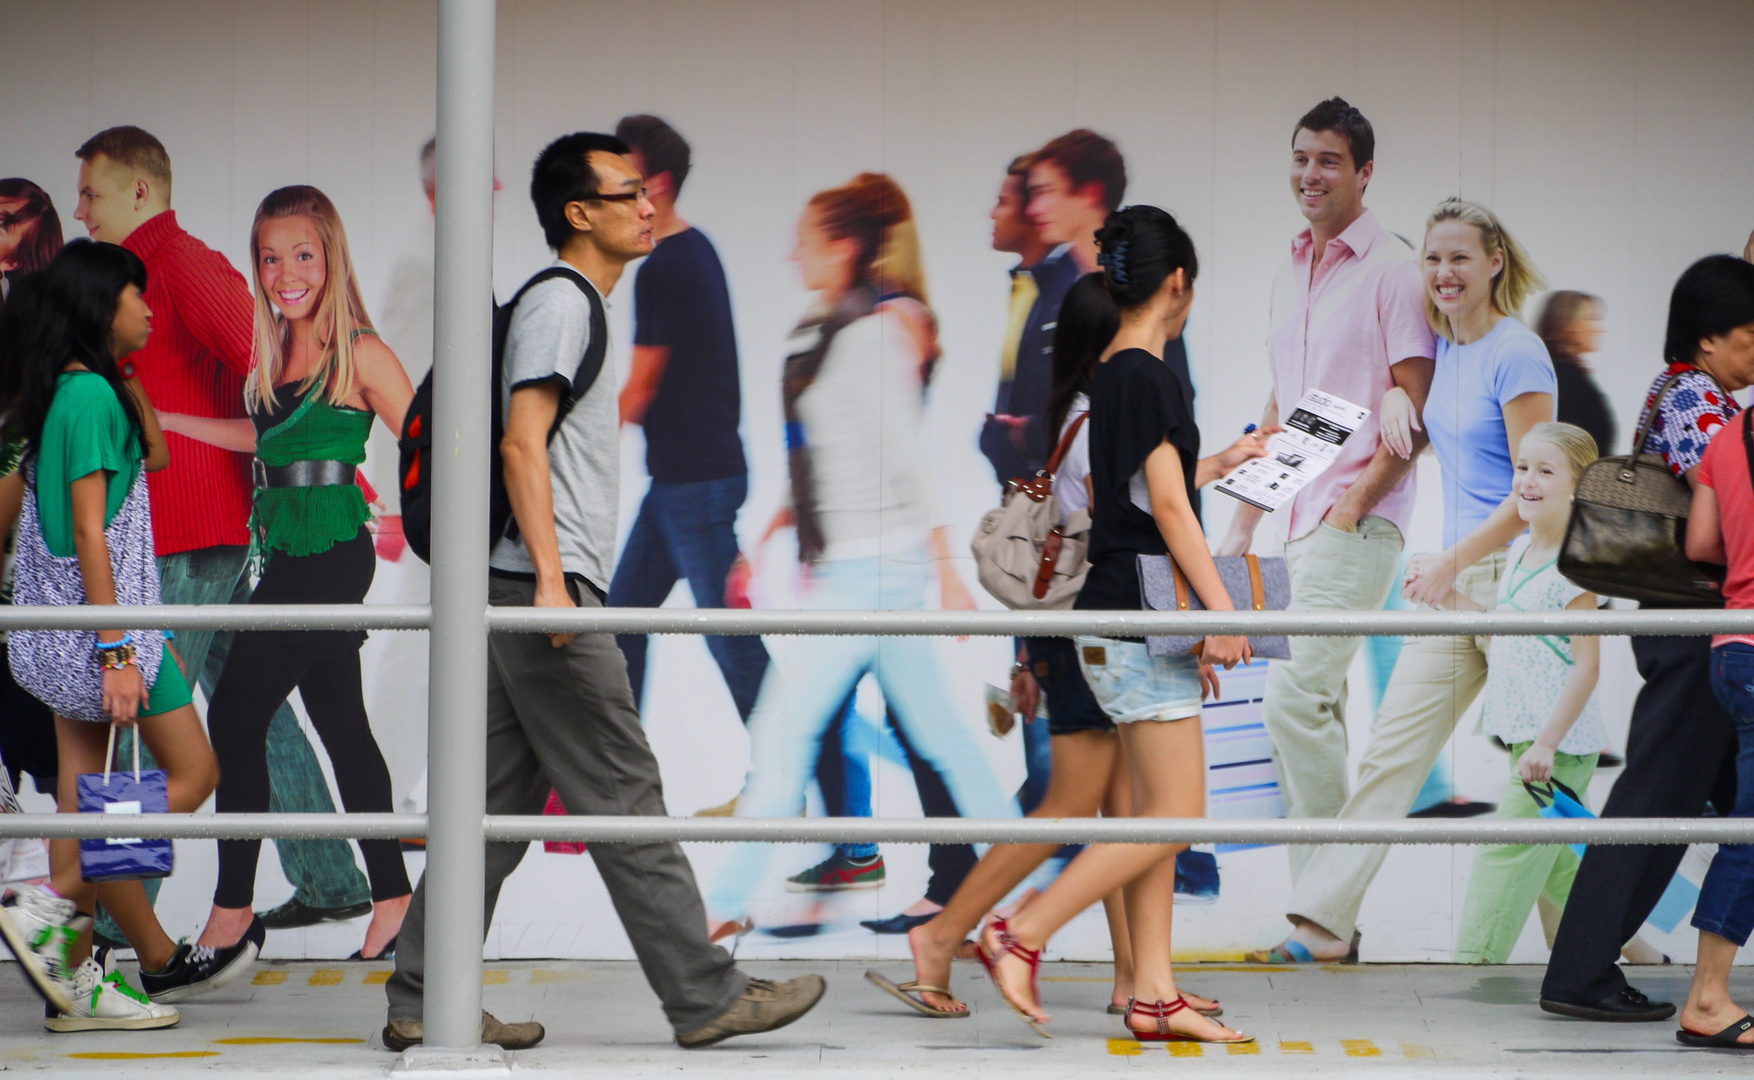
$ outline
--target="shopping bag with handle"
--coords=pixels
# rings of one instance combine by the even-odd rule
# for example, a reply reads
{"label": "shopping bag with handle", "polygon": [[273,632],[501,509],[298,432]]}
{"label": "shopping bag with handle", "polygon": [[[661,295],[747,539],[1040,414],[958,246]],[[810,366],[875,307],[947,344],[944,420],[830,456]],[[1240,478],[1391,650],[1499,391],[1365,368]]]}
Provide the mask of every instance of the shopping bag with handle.
{"label": "shopping bag with handle", "polygon": [[[79,812],[123,816],[168,813],[168,784],[164,770],[141,770],[140,765],[140,737],[133,738],[133,772],[114,770],[115,726],[111,725],[104,773],[79,774],[76,779]],[[111,837],[80,840],[81,877],[93,883],[167,877],[173,872],[174,846],[170,839]]]}
{"label": "shopping bag with handle", "polygon": [[[1555,779],[1550,781],[1542,788],[1524,780],[1524,786],[1538,807],[1538,816],[1549,819],[1568,818],[1595,819],[1595,815],[1584,806],[1581,799],[1566,785]],[[1581,858],[1586,848],[1584,844],[1567,845]]]}

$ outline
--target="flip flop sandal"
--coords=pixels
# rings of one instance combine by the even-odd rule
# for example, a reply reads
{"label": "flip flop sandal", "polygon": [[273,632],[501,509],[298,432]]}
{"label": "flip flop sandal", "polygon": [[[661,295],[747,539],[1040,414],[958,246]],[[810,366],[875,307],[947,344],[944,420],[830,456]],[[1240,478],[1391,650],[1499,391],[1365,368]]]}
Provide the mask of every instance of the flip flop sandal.
{"label": "flip flop sandal", "polygon": [[938,994],[954,1001],[958,1000],[948,989],[916,981],[899,984],[893,983],[874,968],[865,973],[866,980],[920,1014],[928,1017],[949,1019],[966,1018],[971,1014],[966,1004],[960,1009],[942,1009],[933,1007],[924,1001],[923,994],[927,992]]}
{"label": "flip flop sandal", "polygon": [[[1214,1019],[1223,1015],[1224,1010],[1220,1002],[1214,1001],[1212,1009],[1201,1009],[1190,1001],[1187,1006],[1202,1015]],[[1105,1011],[1109,1015],[1124,1016],[1129,1014],[1131,999],[1128,1006],[1121,1006],[1110,1003]]]}
{"label": "flip flop sandal", "polygon": [[1295,964],[1357,964],[1359,960],[1359,948],[1360,936],[1355,932],[1348,953],[1343,959],[1321,959],[1314,957],[1304,945],[1294,939],[1289,939],[1269,949],[1247,953],[1245,957],[1247,962],[1278,965]]}
{"label": "flip flop sandal", "polygon": [[1738,1041],[1738,1037],[1754,1027],[1754,1016],[1745,1014],[1742,1018],[1712,1035],[1702,1035],[1682,1029],[1676,1031],[1676,1039],[1684,1045],[1705,1048],[1724,1048],[1745,1051],[1754,1051],[1754,1043],[1743,1043]]}

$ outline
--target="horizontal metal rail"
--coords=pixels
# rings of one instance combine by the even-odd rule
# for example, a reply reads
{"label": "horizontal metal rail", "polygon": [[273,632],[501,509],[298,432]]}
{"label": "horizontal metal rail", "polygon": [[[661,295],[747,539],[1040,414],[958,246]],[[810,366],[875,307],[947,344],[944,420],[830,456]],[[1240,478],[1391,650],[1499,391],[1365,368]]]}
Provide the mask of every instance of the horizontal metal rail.
{"label": "horizontal metal rail", "polygon": [[[1699,818],[1605,819],[1336,820],[1332,819],[1159,819],[1113,818],[1035,819],[707,818],[487,815],[484,820],[487,839],[506,842],[563,841],[592,843],[723,842],[834,843],[1053,843],[1393,844],[1397,845],[1754,843],[1754,819]],[[0,837],[92,838],[110,836],[168,837],[181,839],[244,838],[396,838],[426,835],[424,814],[279,814],[152,815],[121,817],[94,814],[0,815]]]}
{"label": "horizontal metal rail", "polygon": [[[1617,610],[1544,612],[1340,611],[1242,612],[958,611],[859,611],[596,608],[574,609],[495,607],[484,612],[484,624],[494,631],[712,635],[1061,636],[1080,634],[1135,637],[1156,634],[1221,634],[1316,636],[1662,635],[1754,634],[1754,610]],[[0,630],[29,628],[90,629],[125,627],[184,629],[313,630],[427,629],[431,610],[424,606],[358,605],[201,605],[141,607],[49,606],[0,606]]]}

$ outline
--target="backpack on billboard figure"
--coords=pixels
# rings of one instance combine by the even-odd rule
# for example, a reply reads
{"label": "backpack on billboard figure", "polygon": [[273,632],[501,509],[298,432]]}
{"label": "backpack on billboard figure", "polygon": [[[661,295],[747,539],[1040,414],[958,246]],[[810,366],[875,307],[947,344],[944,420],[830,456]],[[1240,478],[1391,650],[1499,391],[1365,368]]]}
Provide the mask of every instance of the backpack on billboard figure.
{"label": "backpack on billboard figure", "polygon": [[[500,445],[505,427],[500,390],[512,314],[520,300],[533,286],[554,278],[571,279],[591,304],[590,337],[567,394],[562,398],[548,436],[551,441],[561,423],[594,382],[604,362],[607,344],[606,316],[600,296],[581,274],[568,267],[550,266],[530,278],[506,305],[495,305],[493,317],[490,452],[491,457],[489,543],[517,533],[504,481]],[[419,385],[409,406],[398,443],[399,459],[398,473],[404,535],[409,549],[423,561],[431,563],[432,435],[433,382],[437,365]]]}

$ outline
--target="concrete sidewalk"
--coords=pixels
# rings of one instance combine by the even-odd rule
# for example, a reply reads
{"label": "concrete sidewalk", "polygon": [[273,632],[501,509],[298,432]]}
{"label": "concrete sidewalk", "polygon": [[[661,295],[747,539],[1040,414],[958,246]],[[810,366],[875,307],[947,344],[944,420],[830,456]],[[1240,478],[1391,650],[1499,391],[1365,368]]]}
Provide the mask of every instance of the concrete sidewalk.
{"label": "concrete sidewalk", "polygon": [[[1128,1077],[1163,1070],[1226,1077],[1429,1077],[1698,1076],[1748,1072],[1754,1060],[1734,1052],[1689,1050],[1674,1042],[1675,1023],[1607,1025],[1566,1021],[1534,1007],[1542,969],[1528,966],[1367,965],[1296,968],[1227,964],[1182,966],[1186,987],[1223,1000],[1227,1023],[1258,1036],[1254,1047],[1141,1046],[1125,1036],[1120,1018],[1104,1015],[1110,971],[1105,964],[1045,964],[1042,990],[1055,1038],[1038,1039],[1000,1002],[975,964],[957,964],[953,986],[974,1008],[967,1020],[935,1020],[910,1014],[861,978],[870,962],[750,962],[751,972],[778,979],[817,970],[829,978],[829,993],[814,1012],[788,1029],[693,1052],[678,1050],[636,965],[624,962],[491,962],[485,975],[484,1004],[503,1020],[540,1019],[549,1031],[542,1047],[513,1055],[517,1070],[562,1076],[675,1077],[837,1076]],[[50,1076],[307,1075],[325,1078],[383,1076],[397,1059],[379,1044],[388,964],[273,962],[226,990],[183,1007],[180,1027],[158,1032],[51,1035],[40,1026],[41,1006],[11,963],[0,964],[0,1069]],[[1655,998],[1683,998],[1690,968],[1635,968],[1632,981]],[[1754,971],[1735,980],[1740,1000],[1754,1004]],[[878,963],[893,980],[909,977],[906,964]]]}

